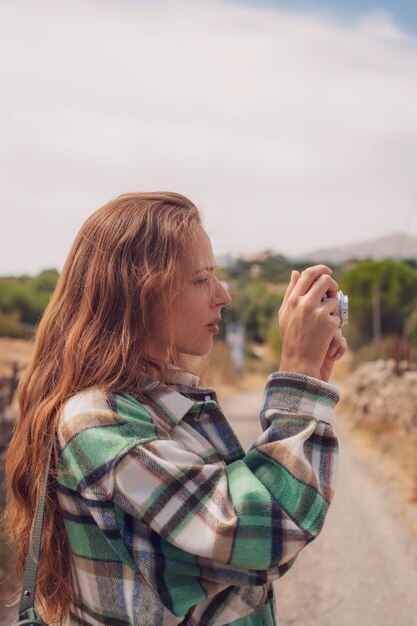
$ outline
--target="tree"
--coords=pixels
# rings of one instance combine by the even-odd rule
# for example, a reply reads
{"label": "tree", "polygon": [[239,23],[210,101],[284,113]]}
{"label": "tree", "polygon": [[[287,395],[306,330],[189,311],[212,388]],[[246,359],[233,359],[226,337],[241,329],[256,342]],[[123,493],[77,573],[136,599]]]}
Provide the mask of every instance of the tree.
{"label": "tree", "polygon": [[261,343],[268,341],[268,334],[272,318],[275,316],[282,300],[282,295],[276,293],[271,290],[262,282],[258,280],[253,280],[246,285],[243,294],[243,315],[245,327],[246,340]]}
{"label": "tree", "polygon": [[0,312],[1,318],[0,331],[0,335],[17,336],[16,333],[23,334],[23,329],[36,324],[47,305],[57,282],[59,275],[56,270],[51,269],[43,271],[34,277],[25,276],[0,278]]}
{"label": "tree", "polygon": [[364,261],[359,263],[345,274],[341,281],[341,289],[349,296],[349,323],[348,330],[350,343],[354,346],[371,341],[373,333],[373,309],[375,294],[379,292],[381,332],[382,336],[403,332],[404,324],[417,304],[417,273],[410,265],[402,261],[388,259],[381,261]]}

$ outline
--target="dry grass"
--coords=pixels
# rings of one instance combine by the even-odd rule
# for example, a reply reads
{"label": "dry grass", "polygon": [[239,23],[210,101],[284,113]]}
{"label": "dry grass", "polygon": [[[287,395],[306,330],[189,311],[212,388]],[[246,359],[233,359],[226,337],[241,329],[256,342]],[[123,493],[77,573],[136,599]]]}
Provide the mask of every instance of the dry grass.
{"label": "dry grass", "polygon": [[202,377],[201,384],[214,387],[219,394],[224,397],[242,391],[247,391],[260,389],[264,388],[267,376],[274,368],[269,362],[269,357],[254,359],[247,359],[244,372],[241,376],[238,374],[224,342],[216,341],[210,354],[208,368],[206,374]]}
{"label": "dry grass", "polygon": [[348,429],[352,440],[359,447],[366,453],[374,456],[384,475],[396,484],[404,499],[411,503],[417,503],[417,433],[407,433],[394,422],[375,416],[367,416],[364,420],[354,419],[348,397],[344,393],[344,385],[348,378],[355,368],[358,362],[362,364],[364,353],[359,356],[348,352],[341,361],[336,363],[332,380],[341,390],[341,402],[338,408],[338,419],[342,420]]}
{"label": "dry grass", "polygon": [[14,362],[22,366],[26,365],[30,360],[33,350],[33,343],[23,339],[11,339],[13,338],[0,337],[0,376],[7,375],[10,371],[10,364]]}
{"label": "dry grass", "polygon": [[366,453],[371,454],[377,458],[380,467],[387,479],[394,482],[404,498],[410,503],[417,504],[417,433],[407,433],[396,424],[383,418],[367,416],[362,422],[352,421],[348,405],[343,403],[338,416],[348,428],[352,441]]}

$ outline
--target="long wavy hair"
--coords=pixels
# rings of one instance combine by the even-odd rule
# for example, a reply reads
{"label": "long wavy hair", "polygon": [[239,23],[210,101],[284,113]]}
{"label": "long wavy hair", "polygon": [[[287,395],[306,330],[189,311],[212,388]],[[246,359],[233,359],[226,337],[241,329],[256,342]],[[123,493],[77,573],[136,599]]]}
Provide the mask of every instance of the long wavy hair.
{"label": "long wavy hair", "polygon": [[69,549],[54,484],[54,474],[57,469],[57,452],[55,435],[62,405],[73,394],[93,386],[109,392],[140,393],[144,383],[144,373],[164,382],[164,363],[153,361],[147,350],[151,336],[159,332],[167,347],[167,360],[178,364],[180,356],[176,354],[163,322],[179,289],[185,259],[201,224],[199,212],[189,200],[180,194],[152,192],[123,194],[95,212],[85,223],[78,234],[67,259],[50,302],[37,328],[33,357],[20,382],[18,393],[20,413],[6,459],[7,493],[6,517],[15,554],[17,575],[21,578],[32,532],[35,513],[50,446],[54,445],[55,452],[53,456],[47,496],[37,588],[44,618],[48,621],[60,622],[66,617],[72,598],[72,592]]}

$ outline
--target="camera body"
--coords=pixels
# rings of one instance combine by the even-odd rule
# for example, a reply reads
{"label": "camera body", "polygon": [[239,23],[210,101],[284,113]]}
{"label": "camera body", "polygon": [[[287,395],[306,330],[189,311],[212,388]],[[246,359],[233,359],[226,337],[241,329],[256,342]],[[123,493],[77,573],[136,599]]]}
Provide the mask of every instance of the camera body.
{"label": "camera body", "polygon": [[[338,303],[338,309],[336,314],[339,318],[340,322],[339,327],[341,328],[348,323],[348,296],[344,294],[340,289],[336,294],[336,298]],[[328,296],[326,293],[322,301],[326,300]]]}
{"label": "camera body", "polygon": [[348,296],[344,294],[340,289],[336,295],[338,303],[338,309],[337,313],[339,317],[340,321],[340,327],[348,323],[349,314],[348,307]]}

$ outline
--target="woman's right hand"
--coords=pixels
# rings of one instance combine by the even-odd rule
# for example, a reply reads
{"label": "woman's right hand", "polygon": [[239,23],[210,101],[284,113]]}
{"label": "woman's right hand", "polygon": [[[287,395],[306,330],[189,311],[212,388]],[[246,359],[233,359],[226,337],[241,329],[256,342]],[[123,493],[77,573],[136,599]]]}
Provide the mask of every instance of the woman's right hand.
{"label": "woman's right hand", "polygon": [[[282,347],[280,367],[280,371],[293,371],[327,381],[330,374],[327,368],[323,368],[329,348],[340,326],[340,321],[337,314],[338,306],[336,295],[339,284],[331,277],[332,272],[330,268],[324,265],[316,265],[301,272],[293,271],[279,313],[279,325]],[[342,353],[347,348],[343,342]]]}

